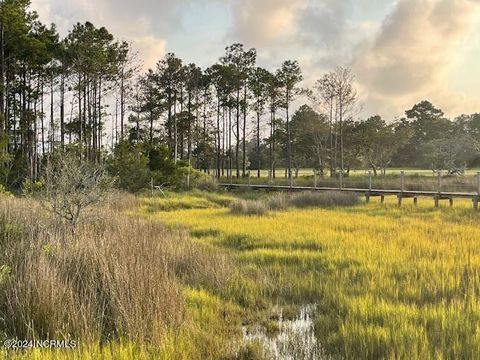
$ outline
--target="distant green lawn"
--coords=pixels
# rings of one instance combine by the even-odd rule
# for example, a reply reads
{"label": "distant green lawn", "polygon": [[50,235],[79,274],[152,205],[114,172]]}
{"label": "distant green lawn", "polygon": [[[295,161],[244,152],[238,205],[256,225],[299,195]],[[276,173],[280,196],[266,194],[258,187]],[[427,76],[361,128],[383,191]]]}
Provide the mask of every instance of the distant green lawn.
{"label": "distant green lawn", "polygon": [[[400,175],[402,170],[406,176],[421,176],[434,177],[438,176],[430,169],[414,168],[415,167],[407,168],[388,168],[386,176],[391,176]],[[367,169],[351,169],[350,172],[350,176],[368,176],[369,170]],[[314,176],[314,169],[310,168],[302,168],[299,172],[299,177],[303,177]],[[277,179],[285,176],[285,168],[277,168],[276,171]],[[473,176],[477,174],[480,170],[480,169],[468,169],[465,174],[465,176]],[[263,169],[261,171],[261,178],[268,178],[269,170]],[[257,170],[249,170],[252,177],[257,177]],[[326,177],[329,173],[326,168]],[[235,168],[233,171],[235,177]]]}

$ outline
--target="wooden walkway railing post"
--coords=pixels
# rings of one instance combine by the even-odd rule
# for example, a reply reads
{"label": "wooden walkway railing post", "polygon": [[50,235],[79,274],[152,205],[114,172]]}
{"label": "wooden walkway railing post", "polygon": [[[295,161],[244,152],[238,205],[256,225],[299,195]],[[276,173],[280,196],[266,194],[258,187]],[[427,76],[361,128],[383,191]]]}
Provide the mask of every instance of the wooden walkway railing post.
{"label": "wooden walkway railing post", "polygon": [[366,203],[368,203],[370,202],[370,198],[372,190],[372,172],[373,171],[369,170],[369,190],[366,194]]}
{"label": "wooden walkway railing post", "polygon": [[369,190],[371,193],[372,189],[372,172],[370,169],[369,174]]}
{"label": "wooden walkway railing post", "polygon": [[477,179],[477,194],[475,198],[473,200],[473,206],[475,210],[478,210],[479,206],[480,192],[480,172],[477,172],[476,181]]}
{"label": "wooden walkway railing post", "polygon": [[398,206],[401,206],[402,204],[403,197],[405,190],[405,172],[403,171],[401,171],[401,191],[399,195],[398,196]]}
{"label": "wooden walkway railing post", "polygon": [[268,180],[269,190],[272,184],[272,171],[273,170],[269,169],[268,174]]}
{"label": "wooden walkway railing post", "polygon": [[435,205],[436,208],[439,208],[440,206],[441,195],[442,179],[442,171],[439,170],[437,176],[438,176],[437,185],[437,193],[434,197]]}

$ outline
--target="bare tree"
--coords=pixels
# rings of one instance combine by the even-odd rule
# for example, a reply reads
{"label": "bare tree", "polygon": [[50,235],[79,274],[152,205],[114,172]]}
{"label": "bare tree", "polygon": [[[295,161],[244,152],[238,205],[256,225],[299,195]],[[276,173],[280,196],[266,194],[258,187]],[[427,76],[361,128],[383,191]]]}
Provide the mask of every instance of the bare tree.
{"label": "bare tree", "polygon": [[40,198],[42,206],[60,219],[65,220],[71,225],[74,231],[86,209],[102,201],[113,186],[113,179],[107,175],[106,169],[103,165],[97,164],[84,160],[80,160],[72,154],[66,154],[50,160],[44,171],[44,185],[40,193]]}
{"label": "bare tree", "polygon": [[330,164],[332,176],[337,168],[338,141],[340,141],[340,168],[343,173],[344,169],[344,146],[343,127],[345,121],[353,117],[356,108],[357,98],[357,93],[353,85],[355,79],[350,69],[341,67],[337,67],[335,70],[330,72],[317,81],[315,87],[316,92],[312,96],[313,100],[326,113],[329,118],[330,136]]}
{"label": "bare tree", "polygon": [[352,116],[357,100],[357,93],[353,86],[354,77],[350,69],[346,68],[338,67],[333,71],[334,87],[334,93],[336,97],[338,113],[340,144],[340,163],[342,174],[344,171],[344,152],[343,129],[343,122],[348,119],[349,116]]}
{"label": "bare tree", "polygon": [[327,115],[329,128],[327,156],[328,156],[330,165],[330,172],[331,176],[335,176],[336,166],[334,160],[335,158],[336,148],[334,148],[334,138],[336,138],[335,130],[336,128],[336,117],[334,116],[335,100],[335,91],[333,73],[328,73],[318,80],[317,81],[314,87],[314,92],[310,94],[312,101],[319,111]]}

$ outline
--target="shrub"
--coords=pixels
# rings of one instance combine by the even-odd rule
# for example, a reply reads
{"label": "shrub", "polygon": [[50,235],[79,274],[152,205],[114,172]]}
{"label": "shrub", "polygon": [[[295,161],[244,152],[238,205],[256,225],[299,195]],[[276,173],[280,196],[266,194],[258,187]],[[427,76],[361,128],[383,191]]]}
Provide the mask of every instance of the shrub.
{"label": "shrub", "polygon": [[45,185],[43,181],[32,181],[29,179],[27,179],[23,182],[22,187],[22,192],[24,196],[33,196],[37,193],[41,192]]}
{"label": "shrub", "polygon": [[[125,140],[117,144],[112,155],[108,161],[108,169],[111,175],[117,177],[117,184],[120,189],[135,193],[141,192],[143,190],[150,189],[152,185],[158,187],[167,187],[177,189],[187,188],[187,179],[190,175],[190,184],[195,184],[197,180],[201,186],[204,175],[190,167],[187,162],[181,161],[175,162],[172,158],[170,152],[167,147],[140,143],[138,144],[133,144]],[[209,188],[214,188],[214,185],[208,185]]]}
{"label": "shrub", "polygon": [[0,184],[0,197],[9,197],[13,196],[5,187],[4,185]]}
{"label": "shrub", "polygon": [[200,174],[196,176],[192,179],[191,184],[193,188],[201,190],[210,192],[214,192],[218,190],[218,183],[216,179],[210,176],[206,175],[200,173]]}
{"label": "shrub", "polygon": [[359,200],[357,194],[337,191],[332,191],[330,192],[305,192],[294,194],[289,197],[288,202],[291,206],[299,208],[312,207],[324,207],[347,206],[352,206],[358,204]]}
{"label": "shrub", "polygon": [[233,201],[230,205],[231,212],[235,214],[252,215],[260,215],[258,216],[266,215],[269,211],[268,205],[264,202],[259,200],[243,200],[240,199]]}
{"label": "shrub", "polygon": [[151,180],[151,173],[148,166],[149,160],[144,154],[140,146],[136,145],[133,145],[126,141],[121,141],[115,148],[114,152],[108,163],[108,169],[111,175],[117,177],[117,184],[120,189],[132,192],[137,192],[148,187]]}

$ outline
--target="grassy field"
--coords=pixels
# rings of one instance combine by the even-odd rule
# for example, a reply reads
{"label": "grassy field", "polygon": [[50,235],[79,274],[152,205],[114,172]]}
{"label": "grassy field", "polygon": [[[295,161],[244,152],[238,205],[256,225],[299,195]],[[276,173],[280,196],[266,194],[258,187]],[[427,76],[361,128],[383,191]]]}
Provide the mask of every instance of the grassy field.
{"label": "grassy field", "polygon": [[[340,357],[354,359],[402,358],[409,359],[446,358],[453,359],[470,359],[480,356],[480,307],[477,300],[480,292],[480,248],[478,244],[480,233],[478,214],[471,211],[469,202],[457,204],[455,209],[434,210],[428,201],[418,208],[406,206],[400,209],[391,203],[362,205],[350,208],[324,209],[296,209],[258,217],[234,215],[214,201],[210,207],[204,207],[202,195],[194,196],[173,196],[165,200],[146,200],[143,211],[153,218],[177,228],[187,228],[198,242],[226,250],[237,260],[250,282],[243,285],[244,291],[242,305],[253,311],[260,301],[287,306],[317,303],[315,318],[317,336],[328,353]],[[181,209],[177,203],[185,201],[190,204],[201,203],[198,208]],[[154,210],[158,205],[162,211]]]}
{"label": "grassy field", "polygon": [[233,213],[228,207],[237,199],[265,202],[269,195],[264,193],[168,193],[166,197],[115,200],[108,208],[99,209],[99,220],[80,228],[77,241],[49,221],[30,200],[2,199],[0,209],[0,237],[5,253],[0,255],[0,264],[10,267],[0,275],[1,338],[32,336],[54,338],[73,337],[81,342],[75,351],[38,350],[14,353],[0,352],[0,358],[27,359],[265,359],[262,343],[243,343],[242,329],[258,326],[273,337],[279,332],[278,315],[280,309],[285,319],[294,319],[303,307],[312,305],[315,336],[324,352],[333,358],[356,359],[472,359],[480,357],[480,246],[479,214],[471,210],[471,202],[456,202],[454,208],[434,209],[432,201],[420,201],[420,206],[397,207],[394,199],[387,199],[386,204],[373,203],[342,207],[299,207],[252,216]]}
{"label": "grassy field", "polygon": [[[402,171],[407,176],[421,176],[432,177],[436,176],[431,169],[415,168],[388,168],[386,172],[386,176],[395,176],[400,175]],[[368,175],[369,169],[351,169],[350,172],[350,176],[363,176]],[[313,176],[315,170],[311,168],[301,168],[298,174],[300,177],[307,176]],[[480,169],[469,169],[465,171],[465,175],[469,176],[473,176],[477,174]],[[261,178],[268,178],[269,170],[261,169]],[[284,176],[285,172],[285,169],[279,168],[277,170],[277,176],[280,177]],[[251,170],[252,177],[257,176],[257,170]],[[235,173],[235,170],[232,171]]]}

